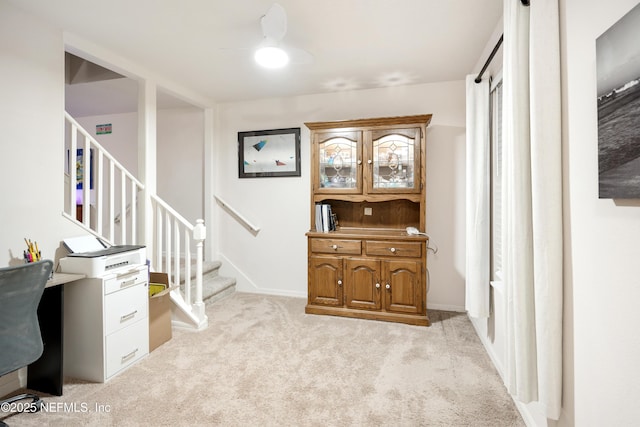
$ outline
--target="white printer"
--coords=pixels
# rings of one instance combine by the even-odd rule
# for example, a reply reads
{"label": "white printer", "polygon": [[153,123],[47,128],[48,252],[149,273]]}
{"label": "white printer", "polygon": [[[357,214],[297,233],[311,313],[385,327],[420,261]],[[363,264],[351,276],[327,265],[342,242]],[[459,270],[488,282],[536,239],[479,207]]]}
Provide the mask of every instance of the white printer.
{"label": "white printer", "polygon": [[60,272],[83,274],[91,278],[102,277],[107,273],[125,267],[129,267],[146,264],[146,250],[145,246],[137,245],[116,245],[112,246],[108,245],[98,238],[91,236],[84,236],[62,240],[65,246],[70,252],[68,256],[60,259]]}

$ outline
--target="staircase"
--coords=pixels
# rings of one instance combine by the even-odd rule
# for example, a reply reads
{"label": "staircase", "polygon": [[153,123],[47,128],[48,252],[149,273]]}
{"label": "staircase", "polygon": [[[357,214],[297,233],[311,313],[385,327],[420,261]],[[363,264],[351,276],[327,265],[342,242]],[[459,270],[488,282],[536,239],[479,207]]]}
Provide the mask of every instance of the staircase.
{"label": "staircase", "polygon": [[[235,292],[236,279],[219,275],[219,269],[221,265],[221,261],[205,261],[203,264],[203,273],[202,284],[203,302],[207,305],[219,300]],[[195,280],[192,280],[192,288],[191,292],[195,293]],[[180,285],[183,294],[185,284],[183,280]],[[192,276],[192,279],[195,279],[195,272]]]}
{"label": "staircase", "polygon": [[[218,270],[221,263],[216,261],[204,261],[204,241],[207,233],[203,220],[197,220],[194,226],[155,194],[149,194],[144,185],[131,174],[67,113],[65,113],[65,208],[63,215],[90,233],[110,244],[143,244],[147,246],[147,257],[152,271],[167,272],[170,278],[172,307],[172,324],[177,327],[200,330],[209,326],[204,303],[215,301],[235,291],[235,279],[218,276]],[[185,267],[184,259],[194,262],[194,269],[191,262]]]}

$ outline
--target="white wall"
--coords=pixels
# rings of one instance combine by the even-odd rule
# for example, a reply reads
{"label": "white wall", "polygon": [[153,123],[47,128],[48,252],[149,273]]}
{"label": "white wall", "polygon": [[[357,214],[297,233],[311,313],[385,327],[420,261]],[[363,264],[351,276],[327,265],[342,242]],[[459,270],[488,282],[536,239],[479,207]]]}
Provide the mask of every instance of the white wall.
{"label": "white wall", "polygon": [[[636,260],[640,235],[640,200],[598,200],[596,70],[595,39],[637,4],[637,0],[613,0],[608,2],[573,0],[560,0],[561,49],[563,122],[564,260],[565,274],[563,340],[563,409],[559,422],[544,419],[536,404],[522,405],[521,409],[530,425],[577,426],[636,426],[640,417],[640,408],[637,403],[640,399],[640,335],[637,331],[640,315],[637,305],[640,300],[640,284]],[[499,370],[504,362],[502,299],[500,294],[494,292],[494,313],[488,321],[474,320],[474,324]]]}
{"label": "white wall", "polygon": [[204,115],[203,110],[196,108],[159,109],[157,117],[157,195],[167,202],[191,223],[195,224],[196,219],[204,219],[203,195],[204,157]]}
{"label": "white wall", "polygon": [[[203,203],[204,133],[203,110],[195,108],[178,108],[157,110],[157,191],[158,195],[189,221],[195,223],[195,219],[204,218]],[[138,174],[138,119],[137,112],[128,113],[81,117],[76,119],[90,134],[137,178],[142,179]],[[96,124],[112,123],[112,133],[96,135]]]}
{"label": "white wall", "polygon": [[[83,128],[92,136],[129,171],[135,176],[138,177],[137,147],[138,143],[138,122],[137,113],[124,113],[94,116],[74,117]],[[96,124],[112,124],[112,134],[96,134]]]}
{"label": "white wall", "polygon": [[[565,356],[574,377],[573,385],[567,384],[566,398],[575,402],[575,425],[584,426],[619,425],[637,425],[640,419],[640,335],[637,328],[640,323],[640,279],[637,260],[640,237],[640,201],[598,199],[596,72],[595,39],[637,4],[637,0],[586,1],[576,0],[561,0],[564,159],[565,199],[565,301]],[[567,416],[565,425],[570,425],[571,417]]]}
{"label": "white wall", "polygon": [[38,242],[43,258],[53,259],[62,239],[80,234],[79,230],[62,216],[64,196],[63,189],[63,110],[64,54],[62,32],[20,11],[4,0],[0,0],[0,142],[0,193],[2,200],[0,207],[0,265],[21,263],[25,237]]}
{"label": "white wall", "polygon": [[[306,96],[283,99],[271,99],[248,102],[223,104],[218,107],[216,129],[217,184],[216,193],[262,230],[255,236],[248,232],[229,215],[218,209],[219,253],[223,262],[223,274],[236,274],[240,290],[307,297],[307,246],[305,234],[309,229],[310,189],[310,151],[309,132],[304,122],[433,113],[433,118],[427,132],[427,231],[440,249],[436,255],[429,254],[428,261],[431,279],[428,301],[429,308],[463,310],[464,306],[464,135],[465,118],[463,81]],[[238,179],[237,132],[282,128],[301,127],[302,177]]]}

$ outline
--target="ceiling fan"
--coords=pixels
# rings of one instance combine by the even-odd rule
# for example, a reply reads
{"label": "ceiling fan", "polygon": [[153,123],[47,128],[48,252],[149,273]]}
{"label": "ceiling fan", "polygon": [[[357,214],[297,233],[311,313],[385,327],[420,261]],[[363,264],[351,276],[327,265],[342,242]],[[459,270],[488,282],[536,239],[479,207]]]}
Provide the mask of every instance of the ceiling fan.
{"label": "ceiling fan", "polygon": [[311,63],[314,57],[308,52],[303,49],[288,46],[282,43],[282,41],[287,31],[287,17],[285,9],[279,3],[274,3],[260,20],[262,30],[263,38],[254,53],[254,58],[259,65],[268,68],[280,68],[290,63],[301,64]]}

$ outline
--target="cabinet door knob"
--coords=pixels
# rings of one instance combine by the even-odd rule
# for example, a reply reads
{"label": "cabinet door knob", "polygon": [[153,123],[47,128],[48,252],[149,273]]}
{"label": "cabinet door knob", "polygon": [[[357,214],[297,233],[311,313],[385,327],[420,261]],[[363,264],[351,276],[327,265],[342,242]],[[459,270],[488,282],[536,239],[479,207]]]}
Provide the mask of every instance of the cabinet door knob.
{"label": "cabinet door knob", "polygon": [[374,162],[370,159],[368,160],[367,161],[368,164],[372,164]]}
{"label": "cabinet door knob", "polygon": [[362,160],[360,159],[358,159],[357,162],[358,165],[362,164]]}
{"label": "cabinet door knob", "polygon": [[386,289],[389,290],[390,290],[391,287],[389,283],[388,282],[385,286]]}
{"label": "cabinet door knob", "polygon": [[342,280],[338,280],[337,283],[339,286],[342,286]]}
{"label": "cabinet door knob", "polygon": [[392,247],[391,246],[390,250],[393,254],[394,253],[396,252],[396,248]]}
{"label": "cabinet door knob", "polygon": [[376,283],[375,286],[378,290],[381,286],[380,283]]}

